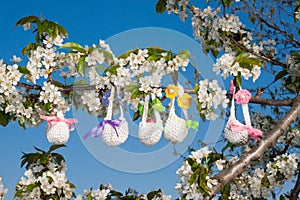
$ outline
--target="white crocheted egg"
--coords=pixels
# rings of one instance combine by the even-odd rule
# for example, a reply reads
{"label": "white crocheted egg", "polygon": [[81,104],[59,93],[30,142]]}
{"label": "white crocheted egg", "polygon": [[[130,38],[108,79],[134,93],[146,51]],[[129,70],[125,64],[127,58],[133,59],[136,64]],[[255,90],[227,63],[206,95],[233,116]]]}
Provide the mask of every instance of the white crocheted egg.
{"label": "white crocheted egg", "polygon": [[163,128],[161,123],[155,122],[150,122],[146,123],[140,122],[139,127],[138,136],[140,141],[144,144],[148,146],[151,146],[155,144],[160,140],[162,133]]}
{"label": "white crocheted egg", "polygon": [[129,132],[128,125],[128,124],[125,118],[120,118],[118,119],[122,121],[119,127],[116,127],[117,133],[116,132],[114,128],[109,124],[104,125],[104,129],[102,135],[102,141],[108,146],[117,146],[124,143],[127,140]]}
{"label": "white crocheted egg", "polygon": [[57,122],[55,125],[51,126],[47,125],[46,130],[46,134],[48,141],[54,144],[63,144],[67,142],[69,138],[70,133],[69,126],[69,125],[64,122]]}
{"label": "white crocheted egg", "polygon": [[236,120],[228,123],[227,124],[224,131],[224,136],[230,143],[238,145],[242,145],[247,143],[249,136],[248,137],[248,132],[249,131],[245,130],[238,132],[232,132],[230,128],[230,124],[233,123],[237,123],[242,124],[238,121]]}
{"label": "white crocheted egg", "polygon": [[183,141],[187,135],[188,131],[188,129],[186,126],[186,120],[183,119],[179,117],[173,112],[171,112],[166,122],[165,127],[164,135],[167,140],[174,144],[178,143]]}

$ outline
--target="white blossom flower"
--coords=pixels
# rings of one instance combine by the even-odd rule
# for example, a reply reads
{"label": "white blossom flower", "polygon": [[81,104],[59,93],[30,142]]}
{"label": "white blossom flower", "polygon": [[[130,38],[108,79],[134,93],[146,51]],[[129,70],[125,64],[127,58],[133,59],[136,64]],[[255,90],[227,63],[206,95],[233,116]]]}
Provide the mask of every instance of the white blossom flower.
{"label": "white blossom flower", "polygon": [[218,170],[221,171],[223,170],[224,166],[224,165],[226,162],[226,160],[220,159],[215,162],[215,163],[217,167]]}

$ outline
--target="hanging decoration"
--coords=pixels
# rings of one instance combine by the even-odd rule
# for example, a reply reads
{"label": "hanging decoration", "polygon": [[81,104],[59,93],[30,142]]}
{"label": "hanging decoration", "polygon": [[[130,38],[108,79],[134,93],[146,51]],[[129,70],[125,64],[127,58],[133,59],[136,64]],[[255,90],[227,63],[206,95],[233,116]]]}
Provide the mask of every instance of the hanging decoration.
{"label": "hanging decoration", "polygon": [[46,130],[46,134],[48,141],[54,144],[64,144],[68,141],[70,133],[71,130],[72,132],[75,128],[74,123],[78,123],[78,121],[77,119],[69,118],[65,119],[62,112],[58,112],[57,115],[58,116],[50,116],[40,115],[40,118],[46,120],[47,122]]}
{"label": "hanging decoration", "polygon": [[[129,132],[128,125],[128,123],[125,118],[123,113],[123,109],[121,103],[119,104],[120,112],[120,117],[117,119],[112,119],[113,106],[114,102],[115,87],[113,85],[110,93],[107,111],[107,114],[103,121],[86,133],[83,138],[86,139],[90,136],[95,137],[103,136],[102,137],[102,141],[108,146],[117,146],[122,144],[127,140]],[[118,91],[117,89],[117,97],[118,95],[119,89]]]}
{"label": "hanging decoration", "polygon": [[[187,128],[186,123],[188,119],[187,109],[190,107],[191,103],[192,97],[185,93],[183,93],[183,88],[178,82],[178,86],[169,85],[167,89],[166,90],[166,95],[171,89],[169,88],[175,88],[171,90],[177,91],[179,89],[180,93],[176,92],[177,95],[168,95],[171,100],[171,104],[169,112],[169,115],[166,121],[164,132],[164,135],[167,140],[174,144],[175,144],[179,143],[183,141],[187,135],[188,131],[188,126]],[[182,110],[184,114],[185,118],[185,119],[179,117],[175,112],[175,98],[178,94],[182,95],[177,99],[178,105]]]}
{"label": "hanging decoration", "polygon": [[159,113],[156,109],[153,109],[153,111],[155,119],[148,119],[148,115],[150,95],[146,95],[145,97],[143,114],[142,116],[142,120],[139,124],[138,135],[140,141],[144,144],[148,146],[151,146],[157,143],[160,139],[162,134],[163,128],[163,126],[160,114]]}
{"label": "hanging decoration", "polygon": [[[240,145],[246,144],[249,138],[249,136],[253,137],[256,141],[260,139],[262,135],[262,131],[259,130],[252,127],[251,124],[250,116],[248,106],[249,99],[251,98],[251,95],[249,91],[241,89],[236,93],[235,92],[235,87],[233,83],[233,81],[231,81],[231,85],[230,90],[232,93],[232,98],[231,102],[230,115],[224,131],[224,136],[229,142],[233,144]],[[236,119],[235,112],[235,101],[233,100],[236,100],[238,104],[242,104],[242,112],[244,117],[245,123],[246,124],[243,124]]]}

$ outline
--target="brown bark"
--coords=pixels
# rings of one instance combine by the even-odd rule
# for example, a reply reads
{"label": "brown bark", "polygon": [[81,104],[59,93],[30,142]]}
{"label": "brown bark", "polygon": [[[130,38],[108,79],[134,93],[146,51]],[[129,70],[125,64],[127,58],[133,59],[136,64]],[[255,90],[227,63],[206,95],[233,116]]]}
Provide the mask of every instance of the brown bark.
{"label": "brown bark", "polygon": [[291,192],[290,199],[293,200],[297,200],[298,198],[298,196],[300,192],[300,168],[298,172],[298,177],[294,187]]}

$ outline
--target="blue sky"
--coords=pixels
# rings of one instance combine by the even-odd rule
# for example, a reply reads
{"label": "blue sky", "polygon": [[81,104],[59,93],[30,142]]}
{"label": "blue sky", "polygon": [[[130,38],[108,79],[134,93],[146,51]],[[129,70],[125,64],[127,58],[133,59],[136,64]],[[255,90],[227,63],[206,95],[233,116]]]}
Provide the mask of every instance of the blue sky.
{"label": "blue sky", "polygon": [[[88,44],[98,43],[99,39],[110,40],[114,43],[113,50],[128,44],[136,45],[130,41],[156,41],[149,35],[139,34],[139,40],[132,36],[122,38],[124,31],[141,30],[146,27],[151,27],[155,30],[160,28],[171,31],[171,34],[180,34],[184,37],[192,39],[192,31],[190,22],[181,22],[179,18],[173,15],[162,14],[158,15],[155,11],[155,0],[107,1],[91,0],[83,1],[60,1],[54,0],[50,1],[42,0],[37,1],[31,0],[21,1],[12,0],[6,1],[0,13],[0,57],[7,61],[14,55],[21,56],[21,49],[28,43],[34,40],[34,36],[29,32],[24,32],[22,28],[13,29],[16,21],[22,17],[30,15],[43,16],[47,19],[57,22],[66,28],[69,34],[69,41],[74,41],[83,45]],[[103,152],[96,156],[91,153],[95,150],[88,147],[89,143],[85,143],[81,140],[85,130],[96,125],[96,122],[86,127],[81,126],[72,132],[66,147],[59,151],[66,159],[68,167],[67,173],[69,180],[77,186],[76,193],[80,193],[85,189],[98,187],[101,183],[106,184],[111,183],[115,189],[124,192],[127,188],[131,187],[143,193],[155,189],[161,188],[168,194],[177,197],[174,187],[178,179],[175,172],[182,165],[182,160],[173,154],[173,148],[163,139],[155,147],[146,147],[138,143],[137,138],[133,135],[120,149],[131,154],[148,155],[152,152],[158,152],[165,148],[170,150],[157,159],[159,169],[148,169],[143,174],[144,161],[140,160],[140,173],[134,173],[134,166],[126,160],[126,156],[119,160],[119,156],[109,152],[119,152],[114,148],[104,148],[101,139],[91,142]],[[21,152],[33,152],[35,146],[46,150],[50,145],[45,136],[45,124],[35,128],[29,128],[24,131],[16,124],[11,123],[6,127],[0,127],[0,174],[3,178],[4,185],[10,189],[6,199],[12,199],[15,185],[25,171],[20,168]],[[201,130],[196,134],[192,130],[187,140],[195,145],[199,139],[203,139],[210,122],[205,124],[201,123]],[[107,161],[101,161],[101,157],[110,158],[113,164],[118,163],[120,168],[107,166]],[[175,51],[181,47],[181,41],[174,38]],[[83,113],[70,112],[67,116],[83,117]],[[187,148],[179,145],[175,148],[184,152]],[[198,64],[204,65],[211,64],[211,60],[210,59]],[[171,158],[172,162],[161,166],[159,162],[164,163]],[[182,49],[186,48],[183,43]],[[160,37],[159,34],[153,38]],[[127,41],[128,37],[132,40]]]}

